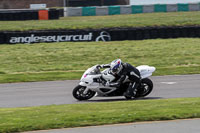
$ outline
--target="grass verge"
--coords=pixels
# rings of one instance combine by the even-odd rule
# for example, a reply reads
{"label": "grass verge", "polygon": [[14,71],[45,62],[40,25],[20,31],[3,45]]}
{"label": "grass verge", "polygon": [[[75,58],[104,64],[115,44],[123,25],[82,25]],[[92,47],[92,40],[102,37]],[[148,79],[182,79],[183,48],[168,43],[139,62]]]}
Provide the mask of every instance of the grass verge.
{"label": "grass verge", "polygon": [[5,74],[1,75],[0,73],[0,83],[6,83],[23,82],[29,82],[42,81],[46,81],[63,80],[74,80],[80,78],[83,73],[83,71],[76,72],[76,71],[74,72],[49,72],[33,73],[27,73],[11,74]]}
{"label": "grass verge", "polygon": [[[75,72],[77,71],[71,72],[53,72],[29,73],[10,74],[0,74],[0,83],[7,83],[24,82],[29,82],[46,81],[64,80],[79,80],[82,75],[84,71],[82,69],[82,71]],[[179,75],[196,74],[200,73],[200,68],[199,66],[197,67],[186,67],[168,68],[157,68],[156,73],[155,71],[154,76],[172,75]]]}
{"label": "grass verge", "polygon": [[100,125],[107,124],[122,123],[144,121],[167,120],[181,119],[192,118],[200,118],[200,98],[181,98],[179,99],[171,99],[149,100],[143,100],[125,101],[105,103],[93,103],[85,104],[63,105],[56,105],[35,107],[17,108],[0,108],[0,132],[7,132],[5,133],[14,132],[18,132],[44,129],[63,128],[76,127],[85,126]]}
{"label": "grass verge", "polygon": [[185,74],[195,74],[200,73],[200,49],[199,45],[200,43],[200,39],[196,38],[184,38],[180,39],[158,39],[154,40],[132,41],[108,42],[81,42],[73,43],[69,42],[57,43],[44,43],[29,45],[22,44],[14,45],[0,45],[1,52],[0,53],[0,83],[14,82],[37,81],[52,80],[56,80],[79,79],[84,70],[96,64],[102,64],[108,63],[117,58],[121,58],[123,62],[128,62],[136,66],[145,64],[155,66],[157,69],[154,75],[162,75]]}
{"label": "grass verge", "polygon": [[135,14],[123,15],[101,16],[90,16],[72,17],[68,17],[62,18],[59,20],[37,21],[39,20],[27,21],[0,21],[0,31],[14,31],[41,30],[45,30],[66,29],[83,29],[87,28],[94,29],[104,28],[121,27],[135,27],[156,26],[174,26],[195,25],[200,25],[200,11],[195,11],[197,12],[180,12],[158,13],[153,13]]}

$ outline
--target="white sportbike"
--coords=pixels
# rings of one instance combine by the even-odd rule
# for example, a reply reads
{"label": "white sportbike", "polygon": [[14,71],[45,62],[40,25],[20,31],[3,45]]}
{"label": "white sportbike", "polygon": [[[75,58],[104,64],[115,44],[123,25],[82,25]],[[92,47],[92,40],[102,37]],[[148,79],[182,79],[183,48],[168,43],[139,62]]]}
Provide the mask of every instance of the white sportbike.
{"label": "white sportbike", "polygon": [[[127,89],[130,83],[130,81],[128,78],[128,76],[120,86],[119,88],[109,86],[108,83],[111,82],[115,81],[115,77],[111,74],[110,69],[108,68],[102,71],[96,65],[86,70],[82,76],[79,84],[74,88],[72,93],[75,99],[76,98],[78,100],[87,100],[91,98],[97,94],[99,96],[106,97],[119,96],[123,96],[124,92],[126,92]],[[124,96],[127,98],[125,99],[130,99],[140,97],[144,97],[151,93],[151,92],[153,89],[153,83],[149,78],[156,69],[157,68],[150,66],[146,65],[142,65],[137,67],[135,67],[139,70],[141,77],[141,82],[137,89],[137,92],[135,96],[134,97],[130,97]]]}

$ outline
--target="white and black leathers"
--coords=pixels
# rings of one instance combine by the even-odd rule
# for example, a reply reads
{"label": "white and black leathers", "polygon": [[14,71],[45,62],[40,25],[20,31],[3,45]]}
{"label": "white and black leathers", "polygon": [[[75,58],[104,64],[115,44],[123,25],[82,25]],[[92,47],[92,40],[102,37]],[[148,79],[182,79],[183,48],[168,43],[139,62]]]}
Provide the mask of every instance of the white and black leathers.
{"label": "white and black leathers", "polygon": [[[118,73],[117,74],[113,74],[116,78],[113,82],[109,83],[109,86],[114,87],[118,87],[123,83],[127,76],[129,77],[127,78],[131,81],[129,86],[125,94],[123,95],[130,97],[134,96],[135,95],[136,95],[137,88],[140,83],[141,78],[140,76],[140,72],[135,67],[128,63],[122,63],[122,70]],[[108,68],[111,66],[108,64],[104,65],[101,65],[102,68]]]}

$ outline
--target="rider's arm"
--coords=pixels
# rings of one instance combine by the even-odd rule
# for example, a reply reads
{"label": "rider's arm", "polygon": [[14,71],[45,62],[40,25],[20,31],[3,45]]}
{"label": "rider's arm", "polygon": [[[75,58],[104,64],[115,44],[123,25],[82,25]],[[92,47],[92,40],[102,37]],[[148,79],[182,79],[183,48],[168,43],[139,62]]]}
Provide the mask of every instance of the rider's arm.
{"label": "rider's arm", "polygon": [[110,64],[102,64],[101,67],[104,68],[110,68]]}
{"label": "rider's arm", "polygon": [[110,68],[110,64],[100,64],[102,65],[97,65],[97,68]]}
{"label": "rider's arm", "polygon": [[115,82],[109,84],[110,87],[119,87],[123,82],[126,78],[126,74],[122,74],[120,78]]}

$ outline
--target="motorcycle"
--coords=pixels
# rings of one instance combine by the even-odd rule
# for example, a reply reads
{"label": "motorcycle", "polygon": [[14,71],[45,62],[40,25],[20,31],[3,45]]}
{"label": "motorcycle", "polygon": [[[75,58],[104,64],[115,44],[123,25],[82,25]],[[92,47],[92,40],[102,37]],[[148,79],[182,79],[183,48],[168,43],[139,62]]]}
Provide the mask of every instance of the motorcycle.
{"label": "motorcycle", "polygon": [[[110,71],[110,69],[109,68],[105,69],[102,72],[98,66],[99,65],[95,65],[85,71],[81,78],[79,85],[78,85],[74,88],[72,93],[75,99],[80,100],[86,100],[90,99],[96,95],[104,97],[123,96],[124,92],[126,92],[127,89],[129,85],[130,81],[127,76],[123,83],[121,84],[119,88],[114,87],[110,87],[107,83],[112,82],[116,79],[115,78]],[[135,67],[139,70],[141,77],[141,82],[137,89],[137,92],[135,96],[133,97],[129,97],[125,96],[126,99],[130,99],[135,98],[144,97],[148,95],[152,92],[153,88],[153,82],[149,78],[156,69],[155,67],[146,65],[142,65],[137,67]]]}

